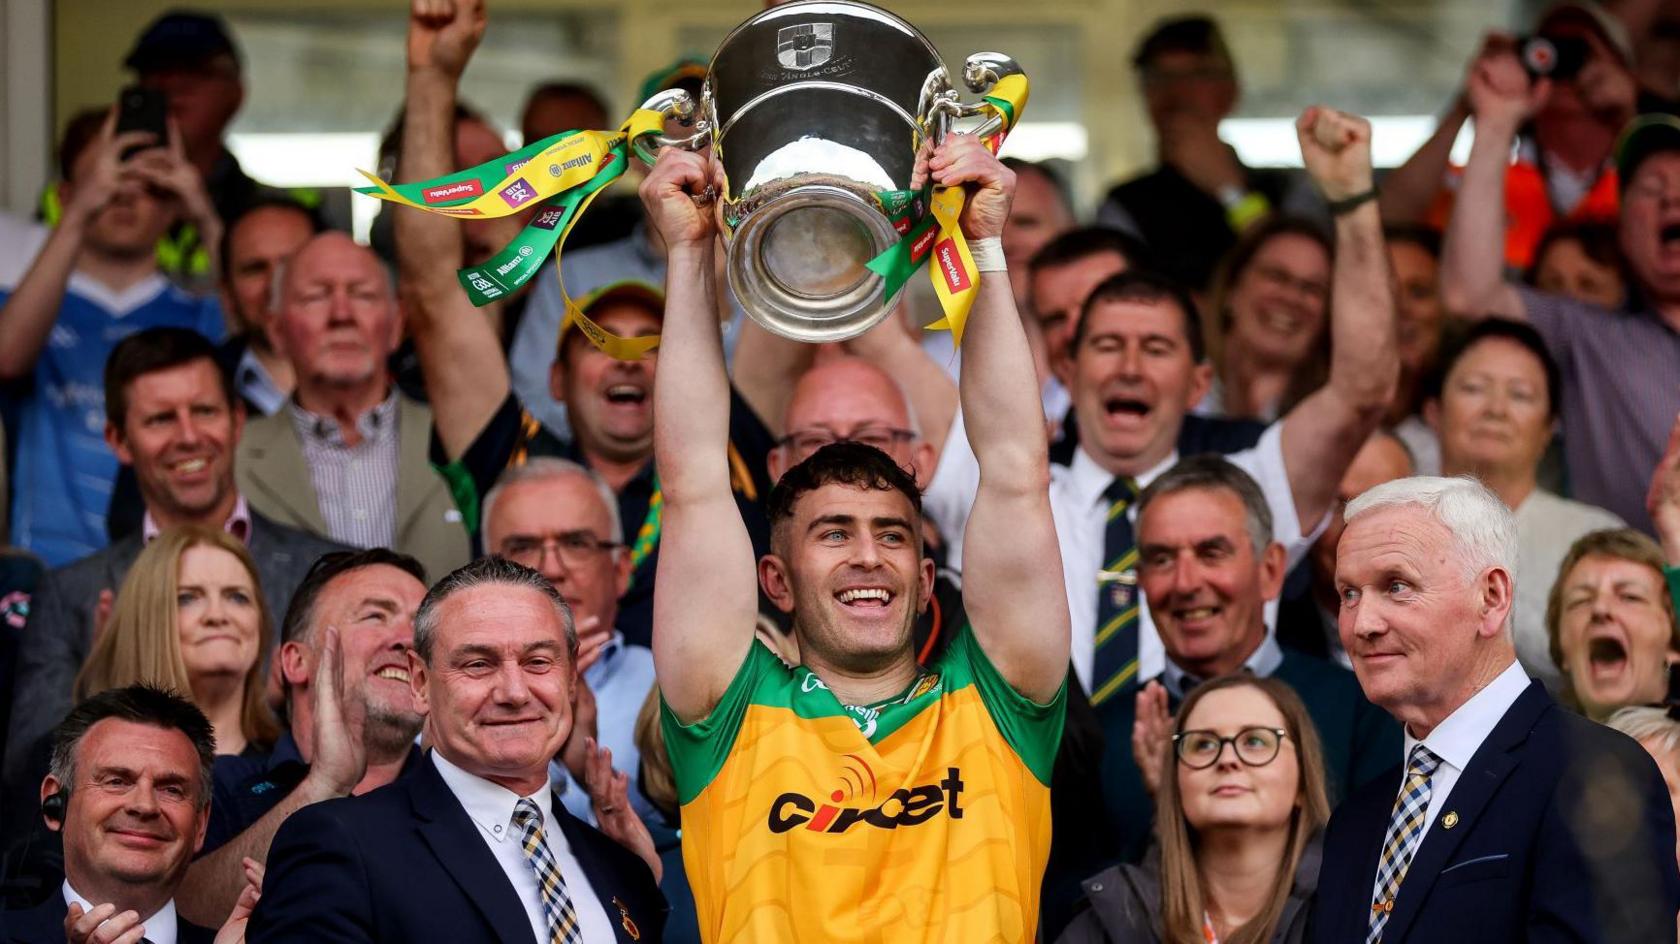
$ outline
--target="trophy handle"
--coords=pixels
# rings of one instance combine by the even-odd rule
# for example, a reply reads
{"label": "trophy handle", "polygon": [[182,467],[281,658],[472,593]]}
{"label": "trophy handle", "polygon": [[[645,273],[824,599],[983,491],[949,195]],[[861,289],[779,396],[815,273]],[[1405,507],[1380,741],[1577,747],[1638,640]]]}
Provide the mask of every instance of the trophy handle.
{"label": "trophy handle", "polygon": [[[1023,70],[1013,58],[998,52],[981,52],[968,57],[964,65],[963,79],[970,91],[982,95],[986,94],[1005,76],[1022,74]],[[952,118],[965,118],[984,114],[988,116],[986,121],[971,132],[977,136],[985,137],[1004,129],[1005,119],[984,103],[966,104],[955,102],[953,97],[954,112]]]}
{"label": "trophy handle", "polygon": [[[986,120],[971,133],[984,137],[1003,130],[1005,121],[988,102],[965,104],[959,100],[957,91],[943,85],[944,74],[942,70],[929,76],[922,92],[923,107],[921,124],[936,145],[951,131],[952,122],[958,119],[986,115]],[[963,72],[964,82],[973,93],[984,95],[1006,76],[1023,74],[1023,70],[1013,58],[997,52],[981,52],[967,58]]]}
{"label": "trophy handle", "polygon": [[644,134],[631,142],[632,149],[641,160],[650,165],[654,163],[661,148],[674,147],[692,151],[701,149],[709,139],[711,129],[709,121],[698,115],[699,108],[691,95],[684,89],[670,89],[654,95],[642,105],[642,109],[658,112],[668,119],[673,119],[683,126],[695,128],[692,134],[681,137],[673,137],[663,134]]}

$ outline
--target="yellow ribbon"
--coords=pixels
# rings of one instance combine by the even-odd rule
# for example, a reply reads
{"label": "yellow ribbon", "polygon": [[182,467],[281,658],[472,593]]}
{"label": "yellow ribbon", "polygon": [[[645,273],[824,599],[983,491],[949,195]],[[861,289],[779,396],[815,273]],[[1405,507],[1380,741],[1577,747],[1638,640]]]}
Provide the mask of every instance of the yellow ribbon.
{"label": "yellow ribbon", "polygon": [[[962,186],[934,188],[930,200],[930,209],[939,228],[930,263],[930,276],[945,316],[926,326],[926,330],[950,330],[955,345],[960,346],[967,317],[976,295],[981,276],[974,263],[959,221],[966,202],[966,191]],[[1002,118],[1003,124],[999,130],[983,139],[982,144],[995,155],[1027,103],[1029,91],[1025,74],[1012,74],[999,80],[985,98],[984,109]]]}

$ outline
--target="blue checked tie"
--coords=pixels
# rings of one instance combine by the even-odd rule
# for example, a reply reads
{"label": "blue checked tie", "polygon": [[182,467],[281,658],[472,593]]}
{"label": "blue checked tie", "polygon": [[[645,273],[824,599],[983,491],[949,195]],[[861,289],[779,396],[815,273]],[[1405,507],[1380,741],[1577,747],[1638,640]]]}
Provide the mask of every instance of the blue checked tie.
{"label": "blue checked tie", "polygon": [[1095,706],[1136,688],[1139,648],[1138,640],[1139,596],[1136,574],[1137,554],[1134,532],[1127,512],[1138,495],[1135,479],[1118,476],[1103,492],[1109,503],[1104,535],[1104,568],[1097,576],[1097,614],[1090,702]]}
{"label": "blue checked tie", "polygon": [[1411,752],[1405,779],[1397,796],[1389,826],[1385,834],[1374,890],[1370,921],[1366,944],[1379,944],[1397,894],[1421,839],[1431,794],[1431,777],[1442,762],[1440,758],[1420,743]]}
{"label": "blue checked tie", "polygon": [[538,881],[548,932],[546,944],[583,944],[576,911],[567,893],[565,883],[558,866],[544,839],[541,811],[535,802],[527,797],[517,800],[512,822],[520,834],[522,850]]}

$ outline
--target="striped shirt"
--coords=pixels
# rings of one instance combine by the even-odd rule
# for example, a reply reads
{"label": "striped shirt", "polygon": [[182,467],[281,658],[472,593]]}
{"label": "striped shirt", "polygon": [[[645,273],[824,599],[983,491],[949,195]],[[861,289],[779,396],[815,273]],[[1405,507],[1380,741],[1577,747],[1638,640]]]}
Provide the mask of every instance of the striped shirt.
{"label": "striped shirt", "polygon": [[1561,370],[1563,387],[1559,412],[1562,418],[1565,458],[1573,498],[1608,510],[1642,531],[1653,533],[1654,526],[1644,502],[1651,476],[1664,451],[1671,428],[1680,409],[1680,334],[1653,309],[1609,311],[1583,302],[1518,285],[1525,316],[1542,337]]}
{"label": "striped shirt", "polygon": [[397,394],[394,389],[384,401],[359,417],[355,425],[362,440],[349,446],[336,419],[311,413],[293,400],[288,403],[289,414],[299,438],[322,516],[332,539],[359,549],[393,545],[396,525],[396,490],[400,455]]}

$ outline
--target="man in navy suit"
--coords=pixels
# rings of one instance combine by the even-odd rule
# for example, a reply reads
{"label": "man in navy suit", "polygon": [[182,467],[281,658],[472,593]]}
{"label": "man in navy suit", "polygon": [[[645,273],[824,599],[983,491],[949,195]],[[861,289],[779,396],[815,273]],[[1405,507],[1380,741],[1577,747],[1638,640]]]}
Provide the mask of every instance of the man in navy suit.
{"label": "man in navy suit", "polygon": [[1510,627],[1516,542],[1514,520],[1499,499],[1473,479],[1414,477],[1382,484],[1349,503],[1336,565],[1341,637],[1366,695],[1404,724],[1406,748],[1400,766],[1352,795],[1330,819],[1312,925],[1313,940],[1322,944],[1522,941],[1643,942],[1674,940],[1680,898],[1673,815],[1661,774],[1636,742],[1562,709],[1517,665]]}
{"label": "man in navy suit", "polygon": [[143,940],[159,944],[210,944],[215,934],[177,917],[174,892],[204,836],[208,818],[214,737],[211,725],[199,709],[173,692],[138,685],[102,692],[76,706],[54,732],[51,770],[40,786],[42,817],[63,837],[65,881],[44,903],[32,909],[3,915],[4,940],[17,944],[51,944]]}
{"label": "man in navy suit", "polygon": [[651,840],[626,801],[623,775],[595,765],[614,781],[611,792],[592,782],[601,829],[637,846],[634,854],[571,816],[549,789],[548,764],[570,734],[577,641],[567,604],[539,572],[492,557],[459,569],[435,585],[418,608],[409,663],[411,684],[433,748],[416,773],[369,794],[306,806],[283,823],[270,849],[263,894],[247,930],[251,943],[336,941],[560,942],[577,932],[585,942],[660,940],[666,907],[650,863],[657,863]]}

